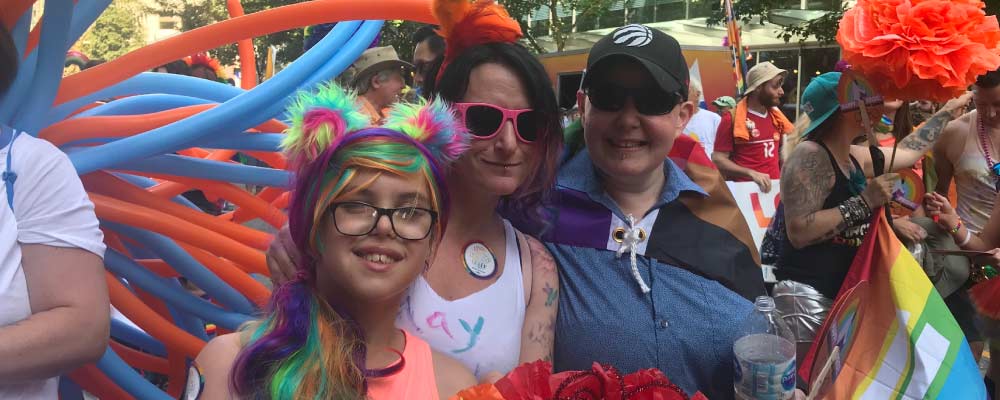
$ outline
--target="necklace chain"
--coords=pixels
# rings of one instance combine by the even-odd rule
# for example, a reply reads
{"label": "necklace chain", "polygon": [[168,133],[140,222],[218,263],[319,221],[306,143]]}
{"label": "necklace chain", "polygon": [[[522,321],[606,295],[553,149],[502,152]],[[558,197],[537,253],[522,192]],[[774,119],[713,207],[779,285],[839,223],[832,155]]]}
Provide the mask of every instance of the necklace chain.
{"label": "necklace chain", "polygon": [[992,138],[987,134],[981,113],[977,113],[977,125],[980,143],[990,174],[993,178],[996,190],[1000,192],[1000,163],[995,162],[993,159],[990,151],[993,147]]}

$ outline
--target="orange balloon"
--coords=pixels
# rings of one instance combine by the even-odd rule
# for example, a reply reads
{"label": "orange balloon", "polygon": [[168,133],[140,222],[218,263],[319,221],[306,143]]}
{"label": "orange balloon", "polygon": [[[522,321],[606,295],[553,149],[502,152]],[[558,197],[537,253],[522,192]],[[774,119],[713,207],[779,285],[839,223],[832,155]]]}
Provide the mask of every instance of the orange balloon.
{"label": "orange balloon", "polygon": [[58,105],[94,92],[156,67],[192,54],[205,51],[243,39],[256,37],[276,32],[334,21],[365,20],[381,19],[386,20],[397,20],[402,19],[420,22],[434,23],[429,0],[399,0],[374,2],[370,0],[342,0],[338,1],[309,1],[270,9],[220,22],[183,33],[138,49],[109,62],[67,77],[63,81],[54,104]]}
{"label": "orange balloon", "polygon": [[[273,204],[273,200],[287,191],[287,189],[274,187],[266,187],[256,196],[260,199]],[[237,223],[243,223],[256,217],[248,211],[239,208],[234,211],[225,215],[224,219],[231,220]],[[284,207],[276,207],[280,209]]]}
{"label": "orange balloon", "polygon": [[173,398],[180,398],[184,390],[187,379],[188,365],[185,357],[175,352],[167,352],[169,368],[166,392]]}
{"label": "orange balloon", "polygon": [[271,152],[247,151],[246,154],[259,160],[264,162],[268,165],[273,168],[280,169],[287,169],[287,160],[281,153]]}
{"label": "orange balloon", "polygon": [[[218,150],[211,152],[198,148],[193,148],[184,150],[177,152],[183,155],[202,158],[207,160],[218,161],[226,161],[232,158],[236,151],[230,150]],[[188,186],[175,182],[163,182],[148,189],[149,191],[162,197],[172,198],[185,192],[186,191],[192,189]]]}
{"label": "orange balloon", "polygon": [[168,370],[168,364],[166,359],[136,350],[118,343],[113,340],[110,343],[111,349],[124,361],[134,368],[146,371],[166,374]]}
{"label": "orange balloon", "polygon": [[242,225],[221,221],[201,212],[153,195],[120,179],[106,172],[96,172],[83,176],[82,180],[89,191],[109,196],[114,196],[120,200],[152,208],[208,229],[254,248],[261,250],[266,250],[272,239],[270,235]]}
{"label": "orange balloon", "polygon": [[168,355],[174,349],[191,358],[195,358],[204,346],[205,342],[182,330],[169,321],[160,316],[141,301],[109,272],[106,272],[106,279],[112,304],[127,317],[145,331],[168,347]]}
{"label": "orange balloon", "polygon": [[267,288],[248,274],[226,260],[218,257],[206,251],[197,248],[193,246],[181,244],[181,247],[198,261],[204,265],[221,279],[245,296],[257,305],[262,307],[267,304],[271,293]]}
{"label": "orange balloon", "polygon": [[275,207],[283,209],[287,208],[290,200],[290,196],[291,196],[290,192],[286,192],[283,194],[272,203]]}
{"label": "orange balloon", "polygon": [[232,184],[194,178],[164,175],[136,172],[138,174],[144,174],[150,177],[155,177],[171,179],[177,182],[193,188],[197,188],[204,191],[208,194],[218,195],[236,204],[239,208],[248,210],[248,211],[274,227],[279,228],[287,222],[287,216],[279,209],[257,198]]}
{"label": "orange balloon", "polygon": [[179,273],[174,270],[172,266],[171,266],[161,259],[141,259],[135,261],[140,265],[161,277],[168,278],[175,278],[181,276]]}
{"label": "orange balloon", "polygon": [[162,299],[151,294],[140,288],[136,287],[132,288],[137,297],[146,305],[164,319],[174,322],[174,318],[170,311]]}
{"label": "orange balloon", "polygon": [[95,212],[99,218],[148,230],[167,236],[177,241],[198,246],[235,262],[245,271],[253,273],[268,274],[263,253],[227,237],[182,219],[157,210],[129,203],[103,195],[91,192],[90,198],[95,205]]}
{"label": "orange balloon", "polygon": [[39,42],[40,38],[41,29],[44,21],[44,19],[39,19],[29,33],[26,44],[24,53],[24,57],[27,57],[31,52],[35,50]]}
{"label": "orange balloon", "polygon": [[35,2],[35,0],[4,0],[4,6],[0,10],[0,22],[2,22],[5,27],[14,27],[21,16],[30,9]]}
{"label": "orange balloon", "polygon": [[48,140],[57,146],[76,140],[109,137],[125,137],[148,131],[188,117],[202,111],[213,108],[215,104],[202,104],[177,108],[148,114],[120,116],[92,116],[60,121],[41,130],[38,137]]}
{"label": "orange balloon", "polygon": [[[252,39],[243,39],[238,42],[238,50],[241,68],[241,87],[247,90],[251,89],[257,85],[257,76],[255,54]],[[239,17],[244,15],[244,10],[239,0],[227,0],[227,8],[231,18]]]}
{"label": "orange balloon", "polygon": [[69,373],[69,377],[83,389],[100,399],[117,399],[128,400],[135,398],[122,389],[113,381],[109,378],[92,363],[76,369]]}
{"label": "orange balloon", "polygon": [[[47,140],[57,146],[70,142],[83,139],[126,137],[141,133],[170,124],[206,110],[213,108],[217,104],[203,104],[177,108],[148,114],[117,116],[95,116],[64,120],[60,121],[41,130],[39,137]],[[268,131],[274,129],[284,129],[284,124],[271,120],[252,128],[259,131]]]}

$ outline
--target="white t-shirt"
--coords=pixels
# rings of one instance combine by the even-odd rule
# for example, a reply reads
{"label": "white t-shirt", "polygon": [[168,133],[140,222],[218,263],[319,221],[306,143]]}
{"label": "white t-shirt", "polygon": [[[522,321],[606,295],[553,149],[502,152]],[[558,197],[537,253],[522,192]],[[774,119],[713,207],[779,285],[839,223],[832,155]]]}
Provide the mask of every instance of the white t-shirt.
{"label": "white t-shirt", "polygon": [[722,118],[716,113],[699,108],[690,120],[684,130],[685,134],[698,140],[702,145],[710,158],[713,151],[716,134]]}
{"label": "white t-shirt", "polygon": [[[105,248],[92,203],[86,193],[76,171],[65,154],[48,142],[22,132],[12,145],[0,147],[0,170],[5,171],[8,149],[12,148],[12,170],[18,175],[15,182],[13,214],[7,203],[6,182],[1,182],[0,203],[0,326],[9,326],[30,316],[31,312],[21,258],[19,243],[80,248],[103,257]],[[43,380],[12,385],[0,385],[0,399],[57,399],[57,378]]]}

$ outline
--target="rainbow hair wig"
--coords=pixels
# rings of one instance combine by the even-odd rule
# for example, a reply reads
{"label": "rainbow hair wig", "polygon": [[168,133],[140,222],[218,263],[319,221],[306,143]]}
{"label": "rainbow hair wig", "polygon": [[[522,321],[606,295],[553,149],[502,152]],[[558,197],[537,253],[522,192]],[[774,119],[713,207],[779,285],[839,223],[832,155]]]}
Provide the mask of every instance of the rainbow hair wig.
{"label": "rainbow hair wig", "polygon": [[272,295],[269,311],[263,319],[246,325],[242,330],[243,347],[235,362],[230,378],[233,391],[241,398],[296,399],[363,399],[367,390],[366,377],[379,376],[380,371],[365,370],[364,333],[340,305],[330,304],[314,290],[316,264],[323,251],[322,223],[329,207],[362,170],[405,176],[421,176],[427,182],[433,208],[440,214],[435,237],[440,237],[446,225],[449,205],[445,179],[446,167],[467,148],[468,135],[446,103],[396,104],[382,127],[364,127],[368,119],[354,108],[355,97],[334,84],[322,86],[317,93],[302,93],[291,108],[292,124],[282,145],[298,172],[289,212],[289,230],[300,256],[295,278],[277,288]]}

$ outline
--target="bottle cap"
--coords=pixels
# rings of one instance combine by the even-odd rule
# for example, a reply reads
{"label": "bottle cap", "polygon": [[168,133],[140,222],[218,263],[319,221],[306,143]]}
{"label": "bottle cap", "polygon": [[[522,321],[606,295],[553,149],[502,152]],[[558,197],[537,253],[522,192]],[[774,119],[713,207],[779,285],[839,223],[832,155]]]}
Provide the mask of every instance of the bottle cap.
{"label": "bottle cap", "polygon": [[769,296],[758,296],[755,301],[755,305],[756,309],[760,311],[767,312],[774,311],[775,305],[773,298]]}

